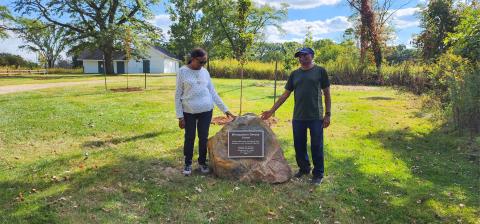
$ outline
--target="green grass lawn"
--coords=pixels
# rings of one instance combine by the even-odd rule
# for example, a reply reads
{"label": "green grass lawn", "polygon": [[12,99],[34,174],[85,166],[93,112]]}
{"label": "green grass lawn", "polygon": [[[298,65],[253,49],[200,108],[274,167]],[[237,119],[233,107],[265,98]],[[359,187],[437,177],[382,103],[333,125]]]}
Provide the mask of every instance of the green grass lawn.
{"label": "green grass lawn", "polygon": [[[103,84],[47,89],[39,91],[0,95],[0,223],[237,223],[382,223],[480,223],[479,163],[463,153],[469,145],[466,137],[459,136],[431,120],[431,115],[421,109],[421,100],[416,96],[388,88],[332,86],[333,99],[332,124],[325,133],[326,178],[320,187],[314,189],[306,178],[276,185],[256,183],[244,183],[196,174],[190,177],[180,176],[183,160],[183,132],[178,128],[174,110],[175,79],[171,77],[149,78],[147,91],[125,92],[105,91]],[[273,102],[273,82],[246,80],[244,111],[258,113],[269,108]],[[290,120],[293,108],[293,96],[276,112],[280,122],[273,127],[290,165],[296,170]],[[239,80],[215,79],[216,89],[233,112],[238,112]],[[109,83],[109,88],[125,87],[125,76],[115,77],[117,82]],[[131,77],[128,86],[144,86],[142,77]],[[0,78],[0,85],[30,81],[21,79],[15,81]],[[214,135],[221,127],[212,125],[210,135]],[[216,108],[213,116],[222,115]]]}

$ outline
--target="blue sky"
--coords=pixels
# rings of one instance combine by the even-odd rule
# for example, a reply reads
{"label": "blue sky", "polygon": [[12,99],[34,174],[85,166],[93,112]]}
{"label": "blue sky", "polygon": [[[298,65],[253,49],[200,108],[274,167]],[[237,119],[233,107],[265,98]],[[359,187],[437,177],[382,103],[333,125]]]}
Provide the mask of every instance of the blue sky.
{"label": "blue sky", "polygon": [[[288,17],[280,24],[284,32],[279,32],[275,27],[266,27],[264,32],[266,41],[271,42],[297,41],[302,42],[309,28],[312,32],[314,39],[321,39],[328,38],[338,42],[342,40],[343,31],[353,25],[347,18],[352,14],[352,10],[345,0],[253,0],[257,5],[268,4],[278,8],[282,2],[289,4],[288,13]],[[418,4],[424,3],[426,0],[393,0],[392,10],[397,10],[393,15],[390,24],[395,29],[395,34],[389,42],[390,45],[395,44],[404,44],[409,46],[412,36],[420,32],[418,14]],[[36,61],[36,55],[30,52],[18,49],[23,41],[12,35],[9,39],[0,40],[0,52],[7,52],[21,55],[29,60]],[[165,11],[164,0],[160,5],[156,6],[153,10],[156,16],[151,22],[163,29],[165,35],[171,22]],[[5,5],[10,6],[12,0],[0,0],[0,5]]]}

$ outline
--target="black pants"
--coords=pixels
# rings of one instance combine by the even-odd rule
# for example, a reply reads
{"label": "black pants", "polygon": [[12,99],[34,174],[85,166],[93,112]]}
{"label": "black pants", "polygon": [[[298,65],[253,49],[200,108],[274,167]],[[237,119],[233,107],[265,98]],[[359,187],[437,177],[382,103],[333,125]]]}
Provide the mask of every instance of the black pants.
{"label": "black pants", "polygon": [[184,153],[185,161],[185,165],[191,165],[192,161],[194,146],[196,131],[198,129],[198,144],[199,152],[198,163],[202,165],[206,164],[207,144],[209,132],[209,129],[212,117],[212,110],[207,112],[192,114],[188,113],[184,113],[185,127]]}

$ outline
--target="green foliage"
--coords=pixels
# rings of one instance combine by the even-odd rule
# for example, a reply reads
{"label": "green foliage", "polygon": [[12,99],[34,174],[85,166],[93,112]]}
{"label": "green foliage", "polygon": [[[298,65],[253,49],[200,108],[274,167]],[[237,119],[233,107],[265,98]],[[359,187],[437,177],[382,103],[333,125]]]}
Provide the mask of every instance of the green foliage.
{"label": "green foliage", "polygon": [[41,60],[44,65],[43,67],[52,68],[54,67],[56,62],[59,58],[61,53],[67,48],[68,43],[65,37],[67,34],[66,28],[54,25],[47,25],[41,22],[41,21],[24,18],[16,18],[15,21],[17,25],[15,33],[27,43],[19,47],[23,49],[26,49],[39,55]]}
{"label": "green foliage", "polygon": [[460,130],[467,129],[476,133],[480,132],[480,118],[479,114],[480,102],[480,71],[479,63],[471,63],[463,57],[453,54],[450,50],[440,57],[436,64],[431,65],[428,73],[431,77],[432,91],[431,95],[440,101],[441,108],[445,110],[446,114]]}
{"label": "green foliage", "polygon": [[313,38],[313,34],[311,30],[311,27],[309,26],[306,34],[305,37],[303,44],[303,47],[308,47],[313,48],[314,42]]}
{"label": "green foliage", "polygon": [[6,25],[7,21],[12,19],[12,17],[7,7],[5,6],[0,5],[0,39],[5,38],[9,37],[8,36],[6,32]]}
{"label": "green foliage", "polygon": [[0,53],[0,66],[4,66],[16,68],[22,68],[20,67],[29,68],[33,68],[37,67],[37,64],[34,63],[26,60],[20,56],[7,53]]}
{"label": "green foliage", "polygon": [[429,1],[427,6],[422,10],[421,17],[421,26],[423,29],[421,33],[415,38],[415,43],[422,53],[424,60],[429,61],[433,60],[437,58],[448,49],[448,45],[445,45],[444,41],[448,33],[453,32],[455,27],[458,22],[458,16],[452,0],[437,0],[435,1]]}
{"label": "green foliage", "polygon": [[193,0],[170,0],[167,5],[166,9],[170,16],[170,20],[174,22],[171,24],[169,33],[171,37],[169,43],[169,49],[177,55],[183,58],[194,48],[201,45],[203,33],[211,31],[201,26],[200,21],[200,12],[202,8],[201,1]]}
{"label": "green foliage", "polygon": [[70,52],[75,54],[87,49],[99,49],[104,53],[105,61],[106,73],[113,74],[113,52],[123,50],[123,39],[125,31],[124,27],[129,26],[132,32],[132,44],[138,49],[144,49],[147,45],[155,43],[162,38],[161,30],[148,21],[154,17],[150,7],[159,3],[159,0],[129,1],[91,1],[69,0],[43,1],[15,0],[13,3],[15,10],[23,15],[29,15],[29,19],[38,19],[50,25],[54,25],[62,27],[66,30],[66,34],[63,38],[72,46]]}
{"label": "green foliage", "polygon": [[407,49],[405,45],[401,44],[396,46],[388,47],[385,50],[386,56],[386,60],[390,65],[399,64],[406,61],[413,61],[417,58],[418,50],[416,49]]}
{"label": "green foliage", "polygon": [[460,55],[473,61],[480,61],[480,7],[469,6],[465,6],[460,14],[460,20],[458,26],[455,27],[454,32],[449,33],[448,37],[445,41],[445,44],[451,44],[455,52]]}

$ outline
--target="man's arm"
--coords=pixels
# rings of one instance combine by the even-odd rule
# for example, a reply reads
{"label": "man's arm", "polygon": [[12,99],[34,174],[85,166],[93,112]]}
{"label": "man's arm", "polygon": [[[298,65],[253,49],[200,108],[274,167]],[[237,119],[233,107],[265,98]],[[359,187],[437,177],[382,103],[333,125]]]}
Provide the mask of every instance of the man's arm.
{"label": "man's arm", "polygon": [[331,101],[330,88],[328,87],[323,89],[323,93],[325,98],[325,114],[324,118],[323,127],[326,128],[330,125],[331,107]]}
{"label": "man's arm", "polygon": [[263,112],[261,117],[264,121],[265,120],[271,117],[276,110],[287,100],[291,93],[291,91],[287,90],[285,90],[283,94],[279,97],[275,104],[274,104],[270,110],[266,111]]}

